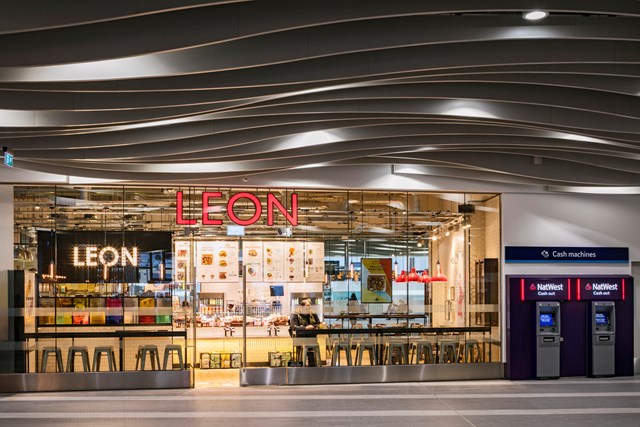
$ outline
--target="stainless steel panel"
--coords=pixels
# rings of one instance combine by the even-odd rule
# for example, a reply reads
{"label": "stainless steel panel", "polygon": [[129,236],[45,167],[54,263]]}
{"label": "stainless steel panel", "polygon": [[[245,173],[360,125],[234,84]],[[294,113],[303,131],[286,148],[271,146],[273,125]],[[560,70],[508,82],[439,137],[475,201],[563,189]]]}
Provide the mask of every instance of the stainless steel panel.
{"label": "stainless steel panel", "polygon": [[287,368],[253,368],[249,369],[240,369],[240,386],[263,385],[285,385],[286,383]]}
{"label": "stainless steel panel", "polygon": [[142,389],[191,388],[190,371],[184,370],[182,371],[108,372],[49,373],[11,374],[0,375],[0,392],[7,393],[26,392],[107,390]]}
{"label": "stainless steel panel", "polygon": [[496,379],[503,378],[502,363],[469,363],[467,364],[442,364],[371,366],[349,366],[327,367],[263,368],[247,369],[245,373],[241,373],[241,382],[242,386],[251,385],[280,385],[285,384],[294,385],[329,384],[378,383],[401,382],[418,382],[452,380]]}

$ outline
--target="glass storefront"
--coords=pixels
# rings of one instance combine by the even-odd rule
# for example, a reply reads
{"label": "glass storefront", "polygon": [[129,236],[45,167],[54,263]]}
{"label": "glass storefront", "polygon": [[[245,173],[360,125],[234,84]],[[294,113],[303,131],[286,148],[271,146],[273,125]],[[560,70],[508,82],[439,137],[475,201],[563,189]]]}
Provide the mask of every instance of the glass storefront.
{"label": "glass storefront", "polygon": [[[406,368],[417,365],[456,365],[462,369],[470,364],[500,363],[501,336],[499,331],[500,195],[410,192],[188,187],[132,187],[16,186],[15,191],[15,267],[30,285],[23,312],[25,326],[22,368],[27,373],[66,371],[186,371],[192,384],[224,372],[243,371],[245,385],[260,372],[288,368],[290,383],[315,381],[299,376],[310,369],[360,366]],[[407,380],[422,380],[406,370]]]}

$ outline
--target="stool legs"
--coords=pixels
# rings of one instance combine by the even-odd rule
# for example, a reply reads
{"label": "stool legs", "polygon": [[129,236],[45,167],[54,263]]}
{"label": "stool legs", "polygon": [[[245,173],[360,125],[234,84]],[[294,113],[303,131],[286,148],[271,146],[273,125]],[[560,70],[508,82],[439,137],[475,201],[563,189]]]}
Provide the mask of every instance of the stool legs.
{"label": "stool legs", "polygon": [[96,372],[100,371],[101,360],[103,355],[107,356],[108,367],[109,371],[116,371],[115,358],[115,353],[113,347],[96,347],[94,350],[94,354],[92,368],[93,371]]}
{"label": "stool legs", "polygon": [[[167,371],[168,360],[169,362],[169,357],[173,358],[173,353],[177,353],[179,360],[180,371],[184,369],[184,366],[182,354],[182,347],[172,345],[165,348],[163,364],[163,369]],[[173,360],[172,358],[171,368],[173,369]]]}
{"label": "stool legs", "polygon": [[431,343],[427,342],[418,342],[412,344],[410,355],[410,363],[414,363],[413,362],[414,355],[416,358],[415,364],[419,364],[424,355],[424,363],[432,363],[432,347]]}
{"label": "stool legs", "polygon": [[85,372],[90,372],[88,352],[86,347],[70,347],[68,352],[67,365],[67,372],[75,372],[75,356],[80,355],[82,360],[83,368]]}
{"label": "stool legs", "polygon": [[336,366],[340,365],[340,353],[342,349],[345,353],[346,357],[348,366],[352,366],[351,347],[350,343],[336,343],[333,348],[332,357],[332,366]]}
{"label": "stool legs", "polygon": [[404,343],[387,343],[385,350],[385,364],[393,364],[393,358],[396,351],[400,354],[400,359],[395,358],[400,362],[397,364],[408,364],[408,359]]}
{"label": "stool legs", "polygon": [[41,364],[40,372],[46,372],[46,367],[48,359],[49,354],[53,354],[56,360],[57,372],[64,372],[61,349],[56,347],[57,348],[47,348],[43,349],[43,354]]}
{"label": "stool legs", "polygon": [[152,370],[160,369],[161,365],[160,364],[159,355],[157,346],[153,345],[148,345],[146,346],[141,346],[138,351],[138,357],[136,363],[136,371],[140,366],[140,370],[145,370],[146,357],[148,354],[151,364]]}
{"label": "stool legs", "polygon": [[374,344],[358,344],[356,352],[356,366],[362,366],[363,356],[366,350],[369,352],[369,360],[371,365],[378,365],[378,360],[377,353]]}

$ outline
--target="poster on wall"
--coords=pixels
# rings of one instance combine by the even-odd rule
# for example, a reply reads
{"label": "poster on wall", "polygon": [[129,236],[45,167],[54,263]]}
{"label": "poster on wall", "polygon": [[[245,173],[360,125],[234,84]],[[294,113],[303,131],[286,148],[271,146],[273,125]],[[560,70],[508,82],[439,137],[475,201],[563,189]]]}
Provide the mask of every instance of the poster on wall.
{"label": "poster on wall", "polygon": [[247,282],[263,282],[263,243],[260,241],[243,241],[243,265],[247,265]]}
{"label": "poster on wall", "polygon": [[239,249],[238,241],[199,241],[196,245],[197,249],[196,268],[196,277],[198,282],[208,282],[225,283],[238,281]]}
{"label": "poster on wall", "polygon": [[284,273],[285,281],[292,282],[302,282],[304,279],[304,242],[284,242]]}
{"label": "poster on wall", "polygon": [[214,254],[217,248],[214,241],[198,241],[196,244],[196,281],[201,282],[213,282],[216,277],[216,270],[214,264],[215,261]]}
{"label": "poster on wall", "polygon": [[307,282],[324,282],[324,242],[307,242],[306,245],[306,261],[305,259],[307,270]]}
{"label": "poster on wall", "polygon": [[284,275],[284,242],[279,241],[275,242],[264,242],[263,260],[264,272],[264,282],[274,282],[283,281]]}
{"label": "poster on wall", "polygon": [[392,261],[390,258],[361,258],[362,274],[362,287],[361,291],[362,297],[362,303],[388,303],[392,301],[392,279],[391,281]]}
{"label": "poster on wall", "polygon": [[174,281],[178,282],[183,283],[191,281],[190,274],[189,262],[190,258],[191,246],[189,241],[175,241],[175,265],[174,274],[175,276]]}

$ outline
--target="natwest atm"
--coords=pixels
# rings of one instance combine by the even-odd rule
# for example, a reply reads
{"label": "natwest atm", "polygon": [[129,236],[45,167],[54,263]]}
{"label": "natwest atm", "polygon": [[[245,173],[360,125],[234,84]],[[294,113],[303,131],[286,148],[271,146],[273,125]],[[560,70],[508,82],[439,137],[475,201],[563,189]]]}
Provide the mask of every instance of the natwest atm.
{"label": "natwest atm", "polygon": [[507,305],[505,377],[511,379],[526,379],[580,376],[633,376],[633,278],[629,276],[539,276],[507,276]]}
{"label": "natwest atm", "polygon": [[[632,277],[595,276],[576,278],[577,300],[584,303],[587,308],[588,344],[587,353],[587,376],[608,376],[633,375],[633,296],[629,294],[633,288]],[[627,359],[631,359],[631,366],[628,366]]]}

